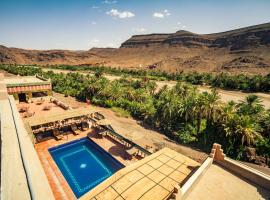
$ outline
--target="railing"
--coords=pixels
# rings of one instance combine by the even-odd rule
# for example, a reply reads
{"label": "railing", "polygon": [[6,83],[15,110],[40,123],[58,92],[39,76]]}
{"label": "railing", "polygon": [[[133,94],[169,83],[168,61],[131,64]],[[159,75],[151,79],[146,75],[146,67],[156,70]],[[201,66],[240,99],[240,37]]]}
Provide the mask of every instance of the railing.
{"label": "railing", "polygon": [[114,129],[110,126],[112,125],[98,125],[100,126],[108,131],[113,135],[118,138],[118,139],[123,141],[129,144],[133,147],[137,149],[143,153],[148,156],[149,155],[151,155],[151,152],[148,151],[142,147],[130,140],[126,138],[114,131]]}

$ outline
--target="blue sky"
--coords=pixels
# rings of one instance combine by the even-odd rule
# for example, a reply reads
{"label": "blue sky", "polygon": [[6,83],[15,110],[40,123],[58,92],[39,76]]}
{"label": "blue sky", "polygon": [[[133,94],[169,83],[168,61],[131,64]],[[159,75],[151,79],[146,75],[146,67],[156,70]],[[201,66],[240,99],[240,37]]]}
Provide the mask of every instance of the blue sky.
{"label": "blue sky", "polygon": [[132,35],[137,34],[160,33],[171,33],[182,29],[197,33],[210,33],[223,31],[263,23],[270,22],[270,0],[99,0],[0,0],[0,44],[10,47],[14,47],[30,49],[58,49],[87,50],[93,47],[117,47]]}

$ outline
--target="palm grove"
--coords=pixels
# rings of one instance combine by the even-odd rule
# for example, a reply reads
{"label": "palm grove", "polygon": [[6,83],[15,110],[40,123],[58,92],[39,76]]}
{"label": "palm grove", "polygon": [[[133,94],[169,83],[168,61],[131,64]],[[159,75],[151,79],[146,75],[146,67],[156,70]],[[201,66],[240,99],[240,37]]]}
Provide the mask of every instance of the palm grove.
{"label": "palm grove", "polygon": [[58,74],[51,71],[47,72],[42,72],[40,68],[28,66],[14,66],[2,65],[0,68],[14,74],[25,75],[29,75],[40,74],[47,78],[51,78],[54,91],[75,97],[84,101],[88,98],[93,104],[109,108],[116,107],[120,108],[128,112],[135,118],[140,120],[163,133],[178,142],[188,144],[209,151],[213,142],[217,142],[223,145],[226,154],[231,157],[238,159],[245,159],[245,151],[246,147],[255,147],[257,154],[266,158],[270,158],[270,111],[265,109],[262,105],[260,99],[254,95],[247,96],[245,100],[241,102],[233,102],[225,103],[221,102],[218,94],[214,89],[211,93],[206,92],[200,93],[196,87],[184,82],[178,82],[174,87],[170,89],[165,86],[158,90],[155,82],[145,78],[136,80],[124,78],[118,80],[110,81],[97,72],[96,76],[87,75],[85,76],[78,73]]}

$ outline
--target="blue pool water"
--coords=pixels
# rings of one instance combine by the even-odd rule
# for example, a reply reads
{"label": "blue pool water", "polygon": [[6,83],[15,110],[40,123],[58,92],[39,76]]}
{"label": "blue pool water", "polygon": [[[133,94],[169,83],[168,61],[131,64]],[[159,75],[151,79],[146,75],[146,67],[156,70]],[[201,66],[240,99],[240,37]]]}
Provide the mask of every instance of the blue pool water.
{"label": "blue pool water", "polygon": [[57,165],[60,170],[73,191],[77,198],[81,196],[109,177],[121,168],[125,167],[106,152],[94,142],[88,138],[84,138],[74,141],[48,149]]}

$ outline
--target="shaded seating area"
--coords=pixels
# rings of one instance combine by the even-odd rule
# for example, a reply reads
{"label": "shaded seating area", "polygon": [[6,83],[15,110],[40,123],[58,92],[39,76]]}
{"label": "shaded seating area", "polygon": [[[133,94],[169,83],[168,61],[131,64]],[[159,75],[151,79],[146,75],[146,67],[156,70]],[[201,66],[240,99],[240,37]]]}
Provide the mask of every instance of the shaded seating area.
{"label": "shaded seating area", "polygon": [[26,120],[26,124],[27,122],[31,128],[34,135],[36,139],[36,142],[41,142],[52,138],[61,139],[60,135],[72,133],[75,135],[79,135],[81,131],[86,131],[90,128],[95,125],[95,122],[90,118],[91,110],[81,109],[77,109],[75,110],[68,110],[62,113],[49,115],[45,117],[41,116],[38,118],[30,119],[30,118]]}
{"label": "shaded seating area", "polygon": [[104,115],[99,112],[91,112],[85,109],[77,109],[75,110],[69,110],[65,111],[62,115],[57,114],[40,120],[29,120],[28,122],[32,129],[34,135],[39,138],[37,142],[46,140],[43,136],[51,139],[49,133],[52,133],[52,136],[59,140],[63,138],[63,134],[70,131],[75,135],[79,135],[81,131],[85,131],[92,127],[98,130],[98,134],[102,137],[104,136],[108,136],[117,142],[125,146],[128,154],[134,156],[138,156],[143,157],[147,156],[151,154],[148,150],[138,145],[134,142],[117,133],[110,124],[109,120],[105,119]]}

